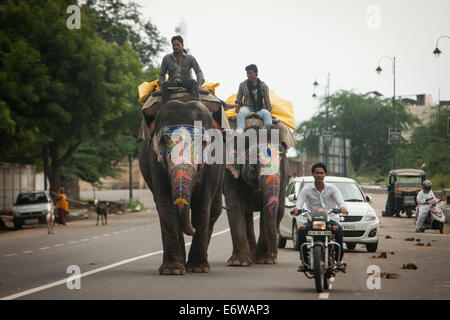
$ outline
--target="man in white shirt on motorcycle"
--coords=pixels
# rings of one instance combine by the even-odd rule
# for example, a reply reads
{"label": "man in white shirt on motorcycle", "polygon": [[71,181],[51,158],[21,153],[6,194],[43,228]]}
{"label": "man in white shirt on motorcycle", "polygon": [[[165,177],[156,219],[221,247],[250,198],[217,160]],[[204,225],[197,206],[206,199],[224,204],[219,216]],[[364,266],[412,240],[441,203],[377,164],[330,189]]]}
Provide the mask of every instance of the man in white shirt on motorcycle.
{"label": "man in white shirt on motorcycle", "polygon": [[[348,213],[347,208],[342,195],[338,188],[331,184],[325,183],[324,180],[327,170],[326,165],[320,162],[312,165],[312,172],[315,182],[310,186],[304,187],[299,193],[297,197],[297,202],[293,213],[297,216],[299,211],[303,206],[306,203],[307,208],[312,212],[321,208],[325,211],[338,207],[344,215]],[[337,225],[338,229],[336,233],[335,232],[336,240],[341,246],[340,255],[337,259],[337,265],[339,269],[343,270],[345,267],[342,261],[344,253],[343,246],[343,231],[341,226],[339,223],[339,215],[332,214],[330,223],[332,227]],[[306,236],[308,231],[311,227],[309,221],[304,225],[306,228],[300,226],[299,235],[299,249],[301,245],[306,242]],[[300,265],[298,271],[301,272],[305,270],[306,266],[304,265]],[[307,255],[307,249],[304,245],[303,255],[306,259]]]}
{"label": "man in white shirt on motorcycle", "polygon": [[417,219],[416,222],[416,232],[422,232],[425,230],[423,227],[426,218],[430,210],[431,204],[427,204],[426,200],[436,198],[432,190],[432,184],[430,180],[425,180],[422,184],[423,189],[417,194],[418,212],[416,212]]}

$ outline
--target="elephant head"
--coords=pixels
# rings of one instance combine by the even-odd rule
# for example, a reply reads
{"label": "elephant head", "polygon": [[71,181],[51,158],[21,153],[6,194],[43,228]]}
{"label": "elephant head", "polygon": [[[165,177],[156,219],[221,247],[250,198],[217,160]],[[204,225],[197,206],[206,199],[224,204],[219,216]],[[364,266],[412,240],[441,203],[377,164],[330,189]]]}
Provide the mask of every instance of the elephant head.
{"label": "elephant head", "polygon": [[153,140],[153,146],[159,162],[163,170],[165,170],[169,181],[174,212],[178,215],[181,229],[186,235],[192,235],[196,232],[191,223],[190,214],[190,204],[192,192],[204,165],[203,150],[208,143],[204,138],[206,130],[212,128],[212,121],[207,108],[198,102],[191,102],[186,104],[173,100],[166,104],[159,112],[155,120],[156,124],[155,133]]}

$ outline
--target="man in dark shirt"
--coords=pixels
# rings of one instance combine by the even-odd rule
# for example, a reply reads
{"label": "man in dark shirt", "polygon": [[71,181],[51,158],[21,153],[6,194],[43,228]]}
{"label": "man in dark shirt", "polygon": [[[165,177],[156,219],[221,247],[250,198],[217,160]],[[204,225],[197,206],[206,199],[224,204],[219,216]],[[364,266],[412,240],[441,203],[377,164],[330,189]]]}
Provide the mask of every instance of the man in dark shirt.
{"label": "man in dark shirt", "polygon": [[236,100],[236,107],[235,112],[238,114],[236,118],[237,122],[237,128],[236,132],[241,133],[243,132],[245,124],[245,119],[253,112],[260,116],[263,120],[264,124],[272,124],[272,118],[270,112],[272,108],[270,102],[268,86],[258,78],[258,69],[256,65],[252,64],[245,68],[247,75],[247,79],[240,84]]}
{"label": "man in dark shirt", "polygon": [[[183,87],[190,91],[192,100],[200,100],[199,95],[199,88],[204,82],[204,77],[202,71],[195,58],[184,50],[183,40],[181,36],[174,36],[171,40],[173,51],[173,53],[167,55],[163,58],[159,75],[159,84],[161,85],[162,99],[162,106],[169,100],[170,96],[168,91],[168,87]],[[197,81],[193,80],[190,72],[191,68],[196,72]],[[167,73],[170,75],[168,81],[164,81]]]}

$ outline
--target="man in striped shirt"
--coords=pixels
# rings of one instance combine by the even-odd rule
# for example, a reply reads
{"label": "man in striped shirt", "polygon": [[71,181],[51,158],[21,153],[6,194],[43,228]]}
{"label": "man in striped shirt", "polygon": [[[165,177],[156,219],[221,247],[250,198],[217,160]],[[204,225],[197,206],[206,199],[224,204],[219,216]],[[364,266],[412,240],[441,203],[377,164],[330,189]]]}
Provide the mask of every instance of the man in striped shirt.
{"label": "man in striped shirt", "polygon": [[264,124],[272,124],[272,118],[270,112],[272,108],[270,102],[268,86],[258,78],[258,68],[254,63],[245,68],[248,79],[244,81],[240,84],[236,100],[236,113],[238,114],[236,118],[237,122],[237,132],[242,134],[245,124],[245,119],[253,112],[260,116],[263,120]]}

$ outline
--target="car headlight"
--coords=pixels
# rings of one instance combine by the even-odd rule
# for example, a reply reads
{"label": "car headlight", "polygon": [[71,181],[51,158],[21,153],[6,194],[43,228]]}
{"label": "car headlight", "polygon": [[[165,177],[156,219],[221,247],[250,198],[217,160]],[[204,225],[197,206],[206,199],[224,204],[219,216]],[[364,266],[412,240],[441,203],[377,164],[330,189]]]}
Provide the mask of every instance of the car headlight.
{"label": "car headlight", "polygon": [[325,230],[326,228],[326,222],[324,221],[313,221],[312,227],[314,228],[312,229]]}
{"label": "car headlight", "polygon": [[371,222],[376,220],[377,218],[376,214],[372,212],[369,212],[365,217],[366,221],[367,221]]}

